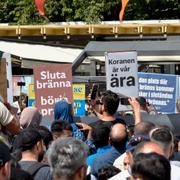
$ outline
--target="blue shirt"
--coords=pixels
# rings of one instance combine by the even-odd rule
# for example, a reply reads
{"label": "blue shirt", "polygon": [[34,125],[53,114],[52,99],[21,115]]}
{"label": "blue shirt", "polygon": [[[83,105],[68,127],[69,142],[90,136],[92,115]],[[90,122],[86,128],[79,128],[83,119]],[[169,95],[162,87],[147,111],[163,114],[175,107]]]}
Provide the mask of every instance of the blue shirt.
{"label": "blue shirt", "polygon": [[80,140],[85,141],[85,137],[83,133],[77,126],[75,123],[71,123],[71,126],[73,130],[73,137],[75,137],[75,138]]}
{"label": "blue shirt", "polygon": [[103,153],[107,151],[111,148],[111,145],[106,145],[108,146],[104,146],[97,149],[97,153],[93,154],[89,156],[88,157],[87,162],[89,166],[91,166],[95,157],[98,155]]}
{"label": "blue shirt", "polygon": [[114,161],[122,154],[125,152],[125,148],[123,149],[119,149],[112,146],[113,147],[102,154],[97,155],[94,159],[91,167],[91,171],[93,175],[97,177],[98,171],[99,169],[113,165]]}

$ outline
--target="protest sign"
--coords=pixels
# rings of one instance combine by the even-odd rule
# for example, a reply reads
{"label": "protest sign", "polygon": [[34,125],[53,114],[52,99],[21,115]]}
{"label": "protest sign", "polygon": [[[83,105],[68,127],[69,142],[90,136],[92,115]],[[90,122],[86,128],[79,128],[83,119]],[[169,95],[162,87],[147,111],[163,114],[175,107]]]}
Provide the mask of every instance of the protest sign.
{"label": "protest sign", "polygon": [[177,91],[177,76],[175,75],[163,74],[143,73],[138,73],[139,79],[139,96],[142,96],[146,98],[148,102],[154,106],[159,113],[174,113],[176,109],[175,107]]}
{"label": "protest sign", "polygon": [[7,101],[7,83],[6,68],[6,60],[5,59],[1,59],[0,62],[0,95],[5,99],[3,100]]}
{"label": "protest sign", "polygon": [[71,103],[73,103],[72,89],[72,69],[71,65],[67,64],[57,64],[53,65],[43,65],[34,67],[35,89],[36,108],[40,109],[43,116],[52,116],[53,114],[54,105],[55,103],[63,98]]}
{"label": "protest sign", "polygon": [[5,53],[5,51],[2,56],[2,59],[3,57],[6,61],[6,68],[7,84],[7,100],[11,105],[13,102],[13,95],[12,80],[12,68],[11,59],[11,55],[9,53]]}
{"label": "protest sign", "polygon": [[73,87],[73,91],[74,107],[74,116],[76,116],[80,117],[85,116],[85,84],[74,84]]}
{"label": "protest sign", "polygon": [[[132,52],[110,52],[106,53],[105,57],[106,61],[106,80],[107,90],[110,90],[121,95],[129,97],[130,96],[138,96],[138,85],[137,66],[137,53],[134,51],[130,51]],[[121,107],[121,109],[119,106],[119,109],[124,110],[126,110]]]}
{"label": "protest sign", "polygon": [[29,84],[28,93],[28,106],[35,106],[35,95],[34,88],[34,84]]}

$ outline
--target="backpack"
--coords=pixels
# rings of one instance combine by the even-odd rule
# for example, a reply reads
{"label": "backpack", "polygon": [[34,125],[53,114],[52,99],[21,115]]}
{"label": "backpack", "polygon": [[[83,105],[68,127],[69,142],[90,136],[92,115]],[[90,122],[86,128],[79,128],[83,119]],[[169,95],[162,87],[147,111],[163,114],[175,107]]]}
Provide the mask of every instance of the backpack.
{"label": "backpack", "polygon": [[32,164],[26,171],[33,176],[35,176],[35,175],[39,170],[40,169],[43,167],[49,167],[49,165],[44,163],[36,162]]}

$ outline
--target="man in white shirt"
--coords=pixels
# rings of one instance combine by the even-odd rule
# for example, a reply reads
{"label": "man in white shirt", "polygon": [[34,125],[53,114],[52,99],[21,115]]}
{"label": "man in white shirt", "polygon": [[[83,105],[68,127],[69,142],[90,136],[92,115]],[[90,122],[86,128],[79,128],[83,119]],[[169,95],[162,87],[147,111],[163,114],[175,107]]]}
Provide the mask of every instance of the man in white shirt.
{"label": "man in white shirt", "polygon": [[10,112],[2,102],[0,102],[0,132],[2,132],[2,128],[5,127],[5,130],[9,132],[10,134],[15,135],[19,133],[20,131],[20,124],[16,117],[11,114]]}

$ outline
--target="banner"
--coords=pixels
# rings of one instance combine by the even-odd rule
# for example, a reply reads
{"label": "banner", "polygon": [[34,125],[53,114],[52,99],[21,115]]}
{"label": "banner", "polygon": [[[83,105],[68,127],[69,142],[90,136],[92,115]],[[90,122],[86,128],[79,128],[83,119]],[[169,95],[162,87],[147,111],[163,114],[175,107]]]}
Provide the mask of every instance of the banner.
{"label": "banner", "polygon": [[74,116],[78,116],[79,117],[85,116],[85,84],[74,84],[73,86],[73,90],[74,106]]}
{"label": "banner", "polygon": [[154,106],[158,113],[175,113],[176,109],[176,105],[175,107],[176,102],[177,88],[177,76],[175,75],[163,74],[143,73],[138,73],[139,79],[139,96],[142,96],[146,98],[148,102]]}
{"label": "banner", "polygon": [[36,106],[41,112],[43,116],[51,116],[53,115],[54,105],[56,102],[63,98],[66,98],[69,102],[73,103],[72,88],[72,69],[71,65],[67,64],[55,64],[53,65],[43,65],[34,67],[34,74],[35,82],[34,80],[35,88],[35,92]]}
{"label": "banner", "polygon": [[130,96],[137,96],[138,94],[138,85],[137,66],[137,53],[134,51],[130,51],[132,52],[112,52],[108,53],[105,55],[106,63],[106,76],[107,90],[112,90],[112,91],[129,97]]}
{"label": "banner", "polygon": [[29,84],[28,93],[28,106],[35,106],[35,97],[34,84]]}

